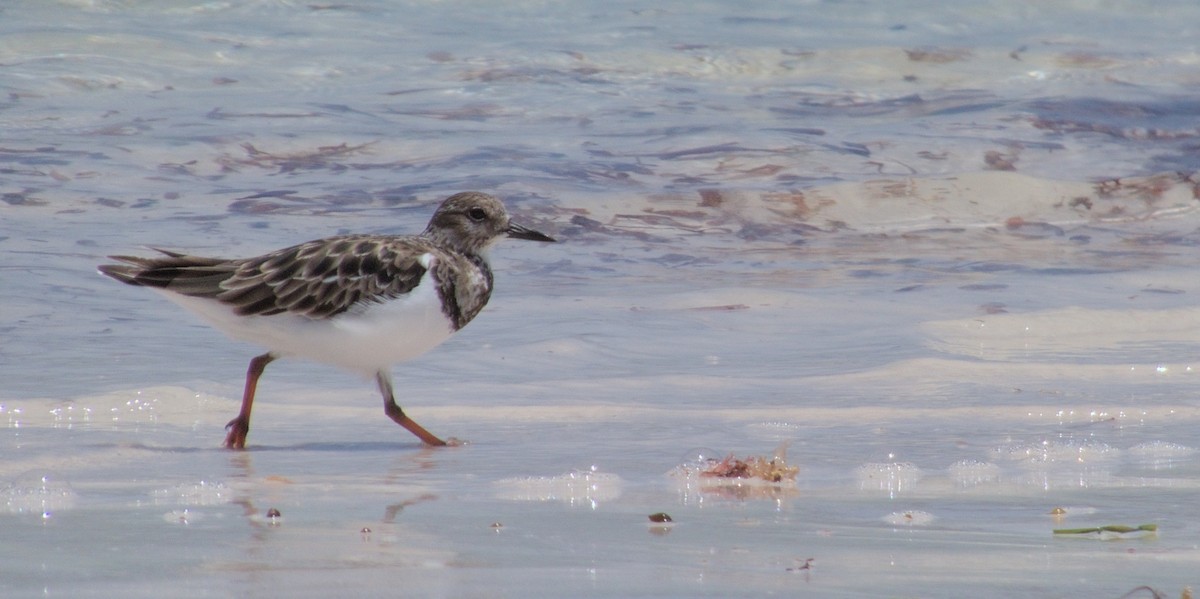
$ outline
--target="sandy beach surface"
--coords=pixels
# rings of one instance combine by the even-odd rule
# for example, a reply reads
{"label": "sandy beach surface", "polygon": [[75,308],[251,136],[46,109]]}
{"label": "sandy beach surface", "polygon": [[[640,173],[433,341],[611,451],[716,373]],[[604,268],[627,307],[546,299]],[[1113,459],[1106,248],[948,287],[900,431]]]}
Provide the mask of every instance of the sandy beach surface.
{"label": "sandy beach surface", "polygon": [[[1196,29],[1200,7],[1188,2],[979,3],[957,8],[930,2],[646,3],[223,2],[19,1],[0,7],[0,596],[11,597],[794,597],[1182,597],[1200,586],[1200,389],[1200,151]],[[325,366],[280,360],[263,377],[246,451],[223,450],[224,424],[237,413],[246,364],[259,348],[229,340],[154,293],[119,285],[94,272],[105,256],[162,247],[239,257],[341,232],[419,232],[440,198],[471,188],[502,196],[517,220],[558,237],[560,244],[503,243],[492,251],[497,290],[482,315],[440,348],[394,369],[400,405],[433,433],[469,441],[463,447],[428,449],[384,417],[373,383]],[[771,458],[783,450],[794,475],[775,483],[695,475],[727,458]]]}

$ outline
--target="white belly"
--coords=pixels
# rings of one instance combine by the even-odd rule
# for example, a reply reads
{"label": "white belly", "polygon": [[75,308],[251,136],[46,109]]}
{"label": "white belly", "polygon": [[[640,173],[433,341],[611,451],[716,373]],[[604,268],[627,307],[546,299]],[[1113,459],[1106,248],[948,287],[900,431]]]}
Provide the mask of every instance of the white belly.
{"label": "white belly", "polygon": [[400,298],[377,304],[367,304],[342,313],[330,319],[316,319],[284,313],[267,316],[237,316],[231,308],[212,299],[198,298],[163,292],[170,299],[197,314],[230,337],[265,347],[279,356],[301,357],[369,375],[426,352],[446,340],[454,332],[443,311],[428,270],[415,290]]}

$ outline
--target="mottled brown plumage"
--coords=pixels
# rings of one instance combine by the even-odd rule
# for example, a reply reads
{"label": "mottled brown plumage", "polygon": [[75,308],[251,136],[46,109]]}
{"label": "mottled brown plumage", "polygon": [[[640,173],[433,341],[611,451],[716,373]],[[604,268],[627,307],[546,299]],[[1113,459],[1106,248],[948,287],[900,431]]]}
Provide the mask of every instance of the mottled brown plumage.
{"label": "mottled brown plumage", "polygon": [[[256,257],[235,259],[197,257],[159,248],[159,257],[111,256],[122,264],[100,265],[101,273],[128,284],[154,288],[194,311],[231,336],[268,346],[269,352],[251,361],[241,415],[229,424],[228,447],[243,447],[257,378],[268,363],[279,357],[295,355],[375,374],[390,417],[430,444],[445,444],[406,417],[394,401],[388,366],[424,352],[470,322],[490,300],[494,276],[483,252],[502,236],[539,241],[555,241],[550,237],[511,222],[500,200],[477,191],[453,195],[441,204],[422,233],[416,236],[344,235],[307,242]],[[440,307],[443,324],[435,322],[426,306]],[[434,293],[418,293],[418,285],[429,285]]]}

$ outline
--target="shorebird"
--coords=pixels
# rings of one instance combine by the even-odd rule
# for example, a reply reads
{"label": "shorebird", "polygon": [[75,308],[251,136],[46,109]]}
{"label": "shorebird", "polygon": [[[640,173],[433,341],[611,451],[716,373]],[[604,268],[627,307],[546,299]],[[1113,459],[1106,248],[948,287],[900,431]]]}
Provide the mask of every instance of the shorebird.
{"label": "shorebird", "polygon": [[502,203],[490,194],[463,191],[444,200],[420,235],[344,235],[315,240],[250,258],[233,259],[202,257],[156,248],[160,257],[109,256],[120,264],[101,264],[98,271],[123,283],[154,289],[210,323],[228,336],[266,347],[268,351],[250,360],[239,414],[227,424],[226,448],[244,449],[257,383],[267,365],[281,357],[302,357],[374,377],[383,397],[385,415],[429,445],[448,445],[406,415],[395,399],[390,367],[432,349],[471,321],[489,301],[494,279],[485,251],[503,237],[545,242],[556,241],[551,237],[511,221]]}

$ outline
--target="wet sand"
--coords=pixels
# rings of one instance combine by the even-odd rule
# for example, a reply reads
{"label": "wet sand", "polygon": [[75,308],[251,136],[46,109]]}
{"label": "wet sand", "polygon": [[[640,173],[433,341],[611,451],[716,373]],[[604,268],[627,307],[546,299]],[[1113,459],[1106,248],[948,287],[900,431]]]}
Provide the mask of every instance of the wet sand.
{"label": "wet sand", "polygon": [[[1191,4],[1017,7],[1002,3],[964,8],[915,3],[903,10],[852,6],[615,5],[611,14],[518,3],[499,8],[363,2],[344,5],[35,3],[0,9],[3,141],[0,145],[0,425],[0,592],[6,596],[596,596],[1121,596],[1145,584],[1172,598],[1197,585],[1194,498],[1200,479],[1196,351],[1200,345],[1198,198]],[[229,341],[157,296],[114,284],[93,272],[103,256],[157,245],[216,255],[248,255],[329,234],[418,232],[441,197],[467,188],[497,193],[520,219],[561,239],[554,246],[495,248],[496,294],[480,317],[441,348],[395,369],[401,405],[433,433],[469,440],[464,448],[426,449],[384,417],[372,383],[325,367],[281,360],[264,376],[246,452],[220,449],[254,347]],[[784,442],[797,477],[778,485],[693,485],[669,473],[697,456],[768,456]],[[1155,523],[1156,533],[1055,535],[1053,530]]]}

